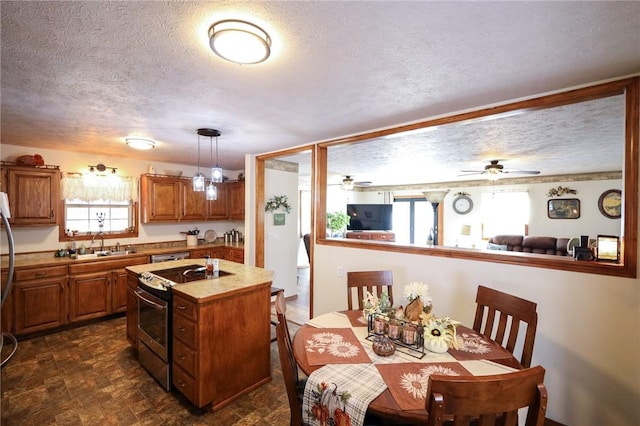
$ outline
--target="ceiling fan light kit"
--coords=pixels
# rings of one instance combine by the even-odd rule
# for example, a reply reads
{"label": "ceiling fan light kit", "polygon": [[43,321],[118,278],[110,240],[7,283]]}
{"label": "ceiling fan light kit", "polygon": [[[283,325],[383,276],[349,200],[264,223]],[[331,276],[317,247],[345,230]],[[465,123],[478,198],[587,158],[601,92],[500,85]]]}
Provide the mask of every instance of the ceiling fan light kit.
{"label": "ceiling fan light kit", "polygon": [[209,34],[210,46],[213,52],[225,60],[239,64],[255,64],[263,62],[270,56],[271,40],[270,36],[261,28],[256,25],[246,21],[238,20],[225,20],[214,23],[209,29]]}
{"label": "ceiling fan light kit", "polygon": [[498,160],[490,160],[490,163],[484,166],[484,170],[461,170],[460,172],[465,174],[459,176],[466,176],[478,174],[481,175],[486,175],[487,179],[491,181],[495,181],[500,179],[504,174],[525,175],[536,175],[540,174],[540,171],[529,170],[509,169],[505,169],[503,165],[498,163],[502,160],[496,159]]}

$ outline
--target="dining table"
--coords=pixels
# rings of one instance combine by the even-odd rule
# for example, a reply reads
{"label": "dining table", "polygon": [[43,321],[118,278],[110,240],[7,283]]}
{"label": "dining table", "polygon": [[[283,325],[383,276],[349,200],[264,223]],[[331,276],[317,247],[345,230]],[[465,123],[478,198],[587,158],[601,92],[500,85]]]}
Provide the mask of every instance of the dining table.
{"label": "dining table", "polygon": [[348,398],[363,392],[362,399],[367,404],[363,411],[382,417],[413,423],[425,423],[428,417],[425,407],[426,392],[429,374],[440,374],[462,376],[474,376],[498,374],[514,371],[522,367],[516,358],[502,346],[483,335],[463,325],[457,325],[457,336],[460,344],[458,349],[449,348],[447,352],[437,353],[397,343],[394,354],[386,356],[376,355],[372,346],[376,336],[362,310],[348,310],[331,312],[314,317],[301,326],[294,335],[292,343],[294,356],[301,371],[308,376],[304,394],[303,414],[311,424],[323,424],[320,406],[326,406],[332,395],[328,392],[322,393],[322,387],[333,387],[333,396],[335,400],[341,395],[338,388],[349,389],[345,394]]}

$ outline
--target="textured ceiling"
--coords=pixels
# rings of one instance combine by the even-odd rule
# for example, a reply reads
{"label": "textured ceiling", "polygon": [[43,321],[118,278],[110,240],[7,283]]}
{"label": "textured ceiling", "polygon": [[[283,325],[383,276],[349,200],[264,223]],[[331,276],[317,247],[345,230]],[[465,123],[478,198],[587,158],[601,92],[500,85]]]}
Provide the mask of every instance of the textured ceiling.
{"label": "textured ceiling", "polygon": [[[197,127],[211,127],[220,130],[220,166],[231,171],[244,168],[243,154],[256,154],[395,125],[437,115],[640,72],[640,2],[241,2],[231,1],[211,2],[1,1],[1,142],[9,144],[138,158],[145,161],[196,165]],[[466,143],[450,138],[448,143],[423,138],[425,143],[437,144],[439,164],[449,164],[448,170],[482,167],[491,154],[514,162],[505,166],[542,169],[552,163],[530,163],[543,147],[531,148],[532,133],[511,133],[508,149],[464,130]],[[273,38],[272,56],[263,64],[240,66],[222,60],[210,51],[206,32],[212,23],[225,18],[247,19],[263,27]],[[124,138],[134,136],[155,139],[159,145],[151,151],[137,152],[125,147]],[[354,168],[334,171],[339,174],[366,175],[365,170]],[[587,163],[606,158],[592,151]],[[558,150],[558,137],[544,146]],[[430,168],[416,156],[415,167]],[[561,150],[557,155],[571,157],[571,151]],[[507,124],[498,130],[509,133],[513,129]],[[394,155],[379,153],[386,163]]]}

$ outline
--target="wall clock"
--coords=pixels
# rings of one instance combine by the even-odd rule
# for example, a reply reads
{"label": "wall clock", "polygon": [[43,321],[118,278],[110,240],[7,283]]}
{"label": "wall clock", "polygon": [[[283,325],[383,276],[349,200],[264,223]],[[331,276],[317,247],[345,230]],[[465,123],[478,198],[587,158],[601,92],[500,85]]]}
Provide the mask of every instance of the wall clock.
{"label": "wall clock", "polygon": [[452,206],[455,212],[462,215],[469,213],[473,208],[473,203],[470,197],[466,195],[458,195],[453,201]]}

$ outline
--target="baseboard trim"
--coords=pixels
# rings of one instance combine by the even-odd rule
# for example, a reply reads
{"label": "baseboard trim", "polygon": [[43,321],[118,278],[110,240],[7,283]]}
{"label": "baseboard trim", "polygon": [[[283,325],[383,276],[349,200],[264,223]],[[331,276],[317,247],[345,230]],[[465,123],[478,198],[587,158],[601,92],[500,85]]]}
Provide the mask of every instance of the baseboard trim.
{"label": "baseboard trim", "polygon": [[545,418],[544,426],[567,426],[555,421],[548,418]]}

